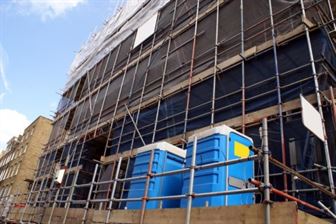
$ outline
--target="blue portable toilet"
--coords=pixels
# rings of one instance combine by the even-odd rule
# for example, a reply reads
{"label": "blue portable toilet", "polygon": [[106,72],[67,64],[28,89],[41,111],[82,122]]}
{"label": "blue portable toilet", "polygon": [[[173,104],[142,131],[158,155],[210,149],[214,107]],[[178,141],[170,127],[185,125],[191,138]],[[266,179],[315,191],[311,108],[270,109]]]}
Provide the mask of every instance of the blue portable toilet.
{"label": "blue portable toilet", "polygon": [[[154,157],[152,167],[152,173],[161,173],[167,171],[177,170],[182,168],[186,157],[186,151],[166,142],[159,142],[142,147],[138,149],[133,168],[132,176],[141,176],[147,174],[151,151],[154,150]],[[152,197],[174,195],[180,195],[182,190],[183,178],[183,173],[178,174],[151,178],[148,190],[148,197]],[[128,196],[128,198],[140,198],[144,196],[144,194],[146,179],[140,179],[131,181]],[[162,200],[162,208],[178,208],[180,204],[180,200]],[[127,209],[141,209],[142,201],[128,201],[126,204]],[[152,200],[146,202],[146,209],[156,209],[160,207],[160,201],[150,201]]]}
{"label": "blue portable toilet", "polygon": [[[194,135],[198,136],[197,137],[196,165],[200,165],[213,163],[240,158],[245,158],[253,154],[249,149],[253,144],[253,140],[246,136],[225,125],[223,125],[195,134],[188,139],[187,151],[186,166],[190,168],[191,163]],[[208,169],[196,170],[194,178],[194,193],[216,192],[240,189],[243,189],[247,187],[248,178],[252,178],[254,174],[254,165],[253,160],[228,166],[221,166]],[[253,193],[246,193],[244,194],[239,194],[193,198],[192,205],[194,207],[213,206],[222,206],[253,204]],[[188,193],[189,187],[190,173],[184,173],[182,194]],[[187,199],[181,199],[181,207],[183,208],[187,206]]]}

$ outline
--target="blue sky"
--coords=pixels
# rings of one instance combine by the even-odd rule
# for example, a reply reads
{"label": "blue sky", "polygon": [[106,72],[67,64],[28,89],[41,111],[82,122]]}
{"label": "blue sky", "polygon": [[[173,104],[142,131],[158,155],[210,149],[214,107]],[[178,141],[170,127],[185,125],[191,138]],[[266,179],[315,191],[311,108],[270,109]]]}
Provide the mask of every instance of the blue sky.
{"label": "blue sky", "polygon": [[85,42],[93,31],[98,30],[106,19],[114,13],[116,7],[120,5],[121,0],[0,0],[0,149],[4,148],[5,144],[9,137],[18,133],[39,115],[50,117],[56,109],[60,96],[59,96],[66,83],[68,70],[76,53],[80,50],[81,45]]}

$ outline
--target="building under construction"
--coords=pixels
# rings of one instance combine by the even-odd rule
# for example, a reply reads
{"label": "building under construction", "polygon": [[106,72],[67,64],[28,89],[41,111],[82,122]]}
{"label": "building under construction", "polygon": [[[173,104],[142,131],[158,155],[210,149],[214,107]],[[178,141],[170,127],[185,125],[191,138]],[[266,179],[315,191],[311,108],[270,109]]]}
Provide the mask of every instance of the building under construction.
{"label": "building under construction", "polygon": [[[336,161],[336,107],[333,88],[336,84],[335,25],[332,10],[334,3],[329,0],[169,0],[141,0],[127,3],[92,37],[75,58],[54,122],[51,137],[40,160],[32,191],[27,193],[26,205],[10,218],[25,222],[52,223],[131,223],[224,223],[258,223],[269,222],[267,209],[272,201],[271,216],[272,223],[329,223],[321,218],[332,218],[335,201],[334,176],[333,171]],[[188,157],[189,150],[193,148],[190,140],[199,133],[224,124],[253,139],[252,155],[240,161],[253,160],[254,173],[248,185],[231,193],[227,190],[212,192],[198,192],[191,187],[184,193],[151,197],[148,192],[152,182],[159,174],[153,171],[154,150],[148,158],[148,170],[142,176],[144,184],[143,195],[135,198],[130,197],[139,150],[142,146],[165,141],[187,151],[187,161],[176,174],[188,173],[190,182],[194,177],[193,171],[205,168],[193,162],[193,153]],[[225,206],[215,207],[208,201],[201,208],[191,208],[198,197],[226,195],[253,192],[253,205]],[[309,131],[302,122],[300,95],[314,105],[322,119],[323,129],[322,140]],[[186,206],[164,209],[168,200],[184,200]],[[59,169],[65,172],[59,184],[54,177]],[[230,162],[225,161],[206,166],[210,167],[229,166]],[[130,201],[137,202],[142,206],[132,210]],[[148,209],[152,201],[158,201],[154,210]],[[262,118],[267,118],[268,130],[265,123],[261,132]],[[321,219],[306,214],[313,214]]]}

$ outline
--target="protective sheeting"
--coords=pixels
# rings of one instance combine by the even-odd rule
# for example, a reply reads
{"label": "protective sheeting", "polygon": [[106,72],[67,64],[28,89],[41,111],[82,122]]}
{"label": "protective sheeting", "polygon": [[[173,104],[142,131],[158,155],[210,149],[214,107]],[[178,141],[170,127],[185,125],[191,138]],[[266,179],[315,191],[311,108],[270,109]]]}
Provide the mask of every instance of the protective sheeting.
{"label": "protective sheeting", "polygon": [[139,27],[153,16],[161,8],[170,0],[162,0],[158,1],[152,0],[134,0],[128,1],[126,0],[124,6],[112,17],[108,20],[101,30],[94,34],[82,48],[78,54],[76,55],[74,60],[70,67],[69,79],[66,85],[65,89],[69,88],[91,68],[130,35]]}
{"label": "protective sheeting", "polygon": [[[281,94],[284,103],[299,97],[300,94],[310,94],[314,92],[314,85],[310,69],[309,58],[298,54],[306,51],[306,44],[305,39],[301,38],[278,48],[279,64],[281,71],[280,79],[282,91]],[[186,97],[187,91],[184,90],[162,100],[159,108],[155,105],[141,110],[138,119],[138,128],[147,145],[152,142],[153,130],[155,120],[155,115],[158,109],[159,114],[154,142],[172,137],[183,133],[184,120],[186,109]],[[246,62],[245,66],[247,77],[245,81],[246,87],[246,112],[248,113],[260,110],[272,106],[277,105],[276,81],[274,73],[274,63],[272,49]],[[241,93],[241,66],[238,65],[228,70],[220,73],[217,77],[216,82],[215,123],[242,115]],[[187,132],[210,125],[211,104],[213,79],[207,79],[192,87],[187,128]],[[112,155],[117,152],[130,149],[132,139],[128,134],[134,132],[134,126],[126,115],[128,122],[122,120],[118,121],[113,129],[114,133],[114,140],[111,149],[108,154]],[[312,37],[312,41],[317,62],[324,57],[318,53],[324,52],[328,55],[332,49],[330,45],[324,45],[324,36],[320,33],[315,33]],[[323,72],[322,61],[317,66],[321,75]],[[141,142],[137,141],[139,143],[132,147],[134,148],[141,146]],[[322,85],[321,89],[327,88],[327,85]],[[132,117],[138,117],[135,113]],[[135,141],[139,138],[136,136]],[[129,141],[120,140],[124,139]]]}
{"label": "protective sheeting", "polygon": [[[175,1],[171,1],[160,10],[155,34],[157,38],[152,37],[134,49],[130,48],[135,36],[135,31],[131,34],[99,62],[73,86],[66,93],[61,101],[69,105],[75,101],[88,95],[90,95],[71,111],[72,116],[67,115],[55,122],[61,127],[67,124],[69,132],[74,136],[89,125],[89,129],[100,123],[111,119],[116,108],[116,114],[125,113],[125,103],[130,108],[159,95],[161,84],[164,92],[168,90],[182,82],[188,78],[190,67],[194,26],[188,25],[195,15],[196,2],[192,0],[184,1],[177,2],[176,15],[172,32],[176,33],[183,29],[178,35],[172,37],[169,49],[167,36],[172,22],[172,14],[174,10]],[[276,92],[276,83],[273,72],[274,64],[272,52],[259,56],[250,63],[246,63],[246,86],[253,85],[245,91],[248,99],[251,95],[251,99],[246,101],[246,112],[252,112],[259,108],[258,104],[271,105],[277,102],[277,98],[268,98],[264,92],[271,91]],[[231,0],[222,5],[219,10],[218,57],[218,64],[240,54],[241,50],[240,0]],[[244,14],[244,21],[245,49],[258,45],[271,40],[268,4],[266,0],[261,0],[252,4],[248,1],[244,1]],[[194,75],[214,66],[214,59],[216,12],[212,11],[198,22],[198,33],[195,50]],[[238,111],[242,109],[238,101],[241,97],[241,67],[237,66],[225,72],[222,79],[226,79],[232,84],[224,87],[221,94],[221,81],[217,85],[218,96],[215,105],[222,105],[224,113],[219,113],[214,118],[221,120],[221,116],[228,117],[240,116]],[[294,30],[301,24],[300,5],[283,1],[273,1],[274,20],[277,35],[284,35]],[[205,79],[203,85],[199,84],[193,87],[197,96],[191,95],[189,115],[190,123],[196,126],[202,126],[209,122],[201,118],[207,116],[197,114],[202,110],[206,110],[207,115],[211,113],[211,91],[205,91],[213,87],[212,80]],[[174,104],[178,105],[186,100],[186,93],[181,94],[171,104],[171,106],[163,104],[159,109],[163,114],[168,113],[165,120],[168,127],[172,125],[169,121],[177,109]],[[289,82],[283,88],[288,90],[288,94],[283,93],[283,100],[293,99],[291,92],[296,88],[295,77],[301,77],[310,70],[306,66],[296,70],[296,76],[289,77]],[[287,60],[288,56],[280,47],[278,58],[284,64],[279,67],[281,73],[297,66],[296,59]],[[184,111],[179,111],[179,116],[175,118],[176,126],[172,127],[170,137],[183,131]],[[293,56],[309,61],[307,49],[303,47],[292,48]],[[215,5],[216,1],[212,0],[204,0],[200,6],[200,13],[204,12]],[[142,55],[144,49],[150,50],[152,40],[156,44],[162,40],[166,40],[150,54]],[[312,21],[318,22],[314,8],[309,8],[306,13]],[[110,80],[93,94],[89,93],[104,80]],[[160,136],[164,125],[159,118],[158,127],[158,136]],[[264,100],[259,103],[253,101],[253,97],[264,96]],[[52,139],[64,131],[60,127],[59,131],[53,130]],[[331,58],[330,52],[325,50],[326,58]],[[138,61],[128,65],[131,61],[141,57]],[[313,80],[306,79],[307,84]],[[261,84],[253,84],[264,80]],[[189,125],[186,130],[190,130]]]}

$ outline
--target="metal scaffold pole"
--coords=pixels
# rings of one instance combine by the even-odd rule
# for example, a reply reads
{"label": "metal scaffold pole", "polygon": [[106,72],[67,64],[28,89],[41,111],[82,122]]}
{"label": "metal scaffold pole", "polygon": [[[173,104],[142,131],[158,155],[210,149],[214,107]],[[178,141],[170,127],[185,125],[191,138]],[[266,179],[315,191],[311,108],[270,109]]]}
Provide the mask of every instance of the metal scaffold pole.
{"label": "metal scaffold pole", "polygon": [[110,215],[111,215],[112,207],[114,200],[115,193],[118,181],[119,175],[120,170],[122,162],[122,157],[119,157],[117,168],[115,176],[113,183],[113,185],[111,194],[109,202],[107,215],[106,218],[105,223],[109,223]]}
{"label": "metal scaffold pole", "polygon": [[326,213],[327,213],[332,217],[333,217],[334,220],[336,220],[336,215],[326,206],[320,201],[318,201],[318,203]]}
{"label": "metal scaffold pole", "polygon": [[217,0],[216,11],[216,25],[215,44],[215,54],[214,61],[214,65],[213,85],[212,99],[211,118],[211,124],[212,128],[214,126],[215,118],[215,109],[216,91],[216,81],[218,70],[218,45],[219,45],[218,41],[219,23],[219,0]]}
{"label": "metal scaffold pole", "polygon": [[270,196],[270,188],[271,188],[269,176],[269,156],[268,137],[268,129],[267,118],[262,119],[262,146],[263,158],[264,178],[264,193],[265,213],[265,224],[269,224],[271,223],[270,212],[271,207]]}
{"label": "metal scaffold pole", "polygon": [[193,148],[191,161],[190,172],[189,185],[187,199],[187,204],[186,213],[185,224],[190,224],[192,203],[193,195],[194,180],[196,161],[197,143],[197,136],[194,136],[193,143]]}
{"label": "metal scaffold pole", "polygon": [[331,21],[334,21],[332,22],[334,30],[336,30],[335,18],[334,15],[332,7],[331,2],[330,0],[327,0],[329,12],[330,13]]}
{"label": "metal scaffold pole", "polygon": [[246,105],[246,99],[245,94],[246,90],[245,81],[245,55],[244,57],[245,51],[245,45],[244,40],[245,42],[244,31],[244,0],[241,0],[240,3],[240,11],[241,29],[241,55],[242,59],[241,63],[242,75],[241,73],[242,82],[241,86],[242,96],[242,101],[241,99],[242,105],[242,133],[245,134],[245,117],[246,113],[245,109]]}
{"label": "metal scaffold pole", "polygon": [[[317,101],[318,110],[320,114],[322,120],[324,136],[324,142],[323,140],[325,155],[326,163],[327,167],[330,190],[332,194],[335,194],[335,189],[334,185],[333,172],[331,167],[331,163],[329,149],[326,130],[321,99],[319,86],[317,74],[315,64],[313,52],[312,48],[312,44],[310,38],[310,34],[309,29],[305,23],[304,22],[305,28],[305,32],[308,48],[311,67],[314,80],[315,90]],[[303,20],[307,20],[305,8],[303,0],[300,0],[302,14],[302,18]],[[336,202],[334,198],[333,200],[333,210],[335,213],[336,209]]]}
{"label": "metal scaffold pole", "polygon": [[148,169],[146,177],[145,187],[144,191],[144,195],[142,199],[141,213],[140,218],[140,224],[142,224],[144,223],[144,219],[145,213],[148,197],[148,191],[150,183],[150,181],[152,173],[152,168],[154,157],[155,150],[151,150],[150,155],[150,157],[148,165]]}
{"label": "metal scaffold pole", "polygon": [[[165,80],[168,62],[169,54],[171,46],[172,38],[170,34],[169,37],[167,45],[167,49],[165,57],[165,61],[161,79],[160,90],[158,98],[157,108],[156,112],[154,125],[152,138],[152,142],[154,142],[155,141],[157,125],[159,117],[159,113],[161,105],[162,98],[164,87]],[[175,1],[175,7],[173,16],[170,29],[170,33],[172,33],[174,27],[176,8],[177,1]]]}
{"label": "metal scaffold pole", "polygon": [[[281,93],[280,78],[278,61],[277,44],[276,37],[276,33],[274,23],[274,18],[272,6],[272,0],[268,0],[269,5],[269,9],[271,25],[272,39],[273,54],[275,71],[277,90],[278,109],[280,126],[280,141],[281,143],[282,161],[285,165],[286,163],[286,149],[285,142],[284,127],[283,110]],[[286,193],[288,189],[287,176],[285,172],[283,172],[284,190]]]}
{"label": "metal scaffold pole", "polygon": [[185,111],[184,128],[183,130],[184,140],[186,140],[186,135],[188,122],[189,112],[189,108],[191,95],[192,79],[194,71],[195,55],[197,39],[198,27],[199,14],[200,0],[197,0],[196,7],[196,13],[194,27],[194,32],[193,36],[192,49],[190,65],[190,69],[189,73],[188,82],[187,97]]}

